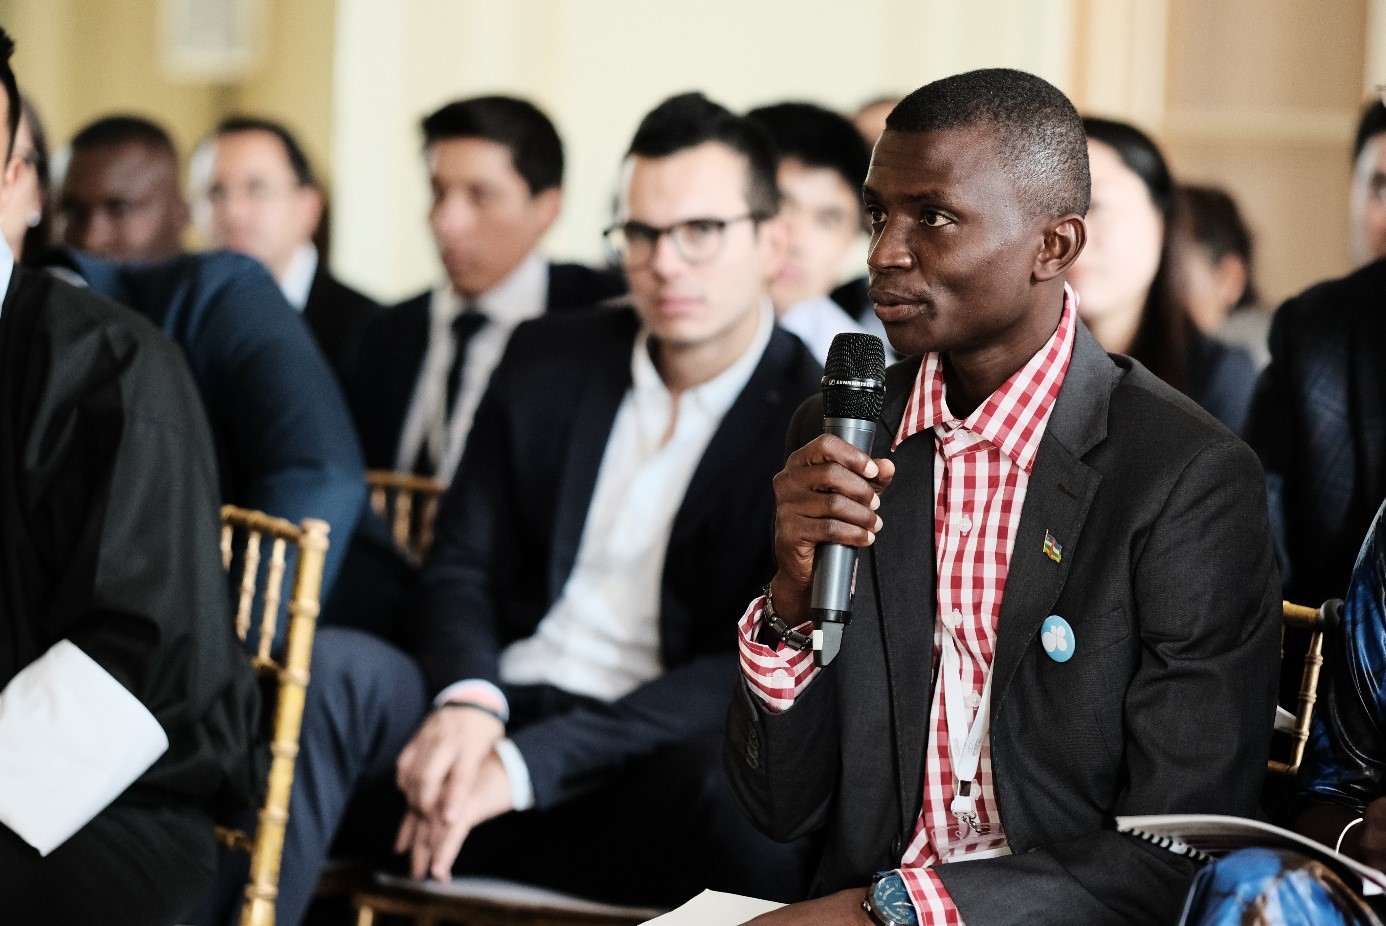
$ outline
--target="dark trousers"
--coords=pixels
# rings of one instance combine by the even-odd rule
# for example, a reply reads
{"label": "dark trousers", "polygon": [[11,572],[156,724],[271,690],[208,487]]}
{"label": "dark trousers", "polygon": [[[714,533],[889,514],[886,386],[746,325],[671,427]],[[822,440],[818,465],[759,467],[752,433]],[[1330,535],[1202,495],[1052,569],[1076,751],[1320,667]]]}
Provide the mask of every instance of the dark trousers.
{"label": "dark trousers", "polygon": [[[681,743],[638,761],[613,780],[555,808],[506,815],[477,828],[465,843],[455,871],[504,876],[614,902],[658,905],[679,903],[706,888],[791,900],[804,896],[808,872],[802,844],[780,845],[763,836],[741,817],[722,768],[719,741]],[[429,707],[420,670],[411,658],[375,637],[345,629],[323,628],[316,639],[282,868],[277,923],[294,926],[303,918],[334,839],[340,852],[398,870],[404,862],[390,852],[404,805],[394,781],[396,759],[420,725]],[[582,702],[581,697],[542,685],[510,689],[513,729],[566,712]],[[234,898],[243,883],[233,875],[223,879],[222,895]],[[225,922],[224,914],[206,921]]]}
{"label": "dark trousers", "polygon": [[52,926],[162,926],[183,921],[211,885],[215,862],[212,822],[204,812],[190,807],[149,807],[117,802],[105,810],[45,858],[7,828],[0,824],[0,923]]}

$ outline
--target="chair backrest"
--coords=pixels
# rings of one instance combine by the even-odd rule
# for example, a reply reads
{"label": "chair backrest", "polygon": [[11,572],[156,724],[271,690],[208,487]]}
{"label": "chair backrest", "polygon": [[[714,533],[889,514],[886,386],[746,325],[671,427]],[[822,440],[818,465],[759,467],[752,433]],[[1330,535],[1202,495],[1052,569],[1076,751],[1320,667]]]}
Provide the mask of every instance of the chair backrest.
{"label": "chair backrest", "polygon": [[419,565],[426,555],[433,539],[433,525],[440,498],[446,487],[438,480],[410,473],[382,470],[369,470],[366,475],[372,508],[390,527],[395,544],[410,562]]}
{"label": "chair backrest", "polygon": [[1269,773],[1293,779],[1297,774],[1306,748],[1317,697],[1318,685],[1323,659],[1324,633],[1336,625],[1341,599],[1331,599],[1316,609],[1283,601],[1283,627],[1310,632],[1308,648],[1305,656],[1296,710],[1292,723],[1284,731],[1290,738],[1290,756],[1288,761],[1270,760],[1268,766]]}
{"label": "chair backrest", "polygon": [[[251,660],[258,675],[276,682],[277,698],[272,731],[270,772],[253,839],[240,831],[218,828],[217,836],[225,845],[250,854],[250,870],[241,917],[242,926],[272,926],[295,761],[297,754],[329,532],[329,524],[317,519],[306,519],[299,525],[258,512],[227,505],[222,508],[221,548],[224,566],[230,570],[235,562],[239,569],[235,629],[242,642],[255,631],[255,653]],[[287,637],[282,656],[276,659],[272,651],[283,592],[288,546],[297,547],[296,567],[289,591]],[[268,567],[261,569],[265,542],[269,542]],[[258,622],[253,614],[258,596],[261,614]]]}

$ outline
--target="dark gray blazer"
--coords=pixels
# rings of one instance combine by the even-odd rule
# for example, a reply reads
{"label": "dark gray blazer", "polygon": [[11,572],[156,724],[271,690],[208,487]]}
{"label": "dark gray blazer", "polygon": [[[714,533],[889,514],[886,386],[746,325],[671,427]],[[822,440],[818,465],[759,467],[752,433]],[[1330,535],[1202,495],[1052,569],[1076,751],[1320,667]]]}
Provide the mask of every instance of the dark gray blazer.
{"label": "dark gray blazer", "polygon": [[[1031,474],[997,629],[991,739],[997,803],[1013,856],[944,865],[937,870],[968,925],[1172,923],[1194,871],[1191,862],[1112,830],[1115,815],[1186,812],[1253,815],[1267,756],[1278,658],[1278,582],[1271,550],[1262,473],[1253,452],[1203,411],[1129,358],[1107,355],[1080,325],[1073,358]],[[931,695],[934,591],[932,432],[923,432],[894,452],[898,476],[881,498],[882,531],[859,563],[854,612],[839,659],[815,679],[789,711],[771,716],[741,684],[728,719],[726,762],[744,810],[771,836],[787,840],[825,827],[826,847],[813,886],[815,895],[866,884],[872,872],[895,867],[919,817]],[[918,368],[916,358],[892,367],[887,376],[887,404],[874,453],[886,457]],[[1077,650],[1067,663],[1052,662],[1039,644],[1039,628],[1049,614],[1063,615],[1072,626]],[[813,399],[799,410],[789,439],[795,447],[821,432],[821,403]],[[1042,552],[1046,530],[1062,544],[1061,563]]]}

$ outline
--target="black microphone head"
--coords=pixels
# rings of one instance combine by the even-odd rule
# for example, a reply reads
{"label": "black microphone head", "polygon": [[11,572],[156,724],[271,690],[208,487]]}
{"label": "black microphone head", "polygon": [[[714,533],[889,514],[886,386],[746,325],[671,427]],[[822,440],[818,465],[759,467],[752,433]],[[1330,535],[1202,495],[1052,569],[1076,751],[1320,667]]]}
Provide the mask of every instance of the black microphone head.
{"label": "black microphone head", "polygon": [[822,392],[825,418],[848,418],[873,421],[879,418],[884,406],[885,396],[884,390],[885,356],[883,344],[879,338],[871,334],[843,332],[835,336],[831,344],[826,361]]}

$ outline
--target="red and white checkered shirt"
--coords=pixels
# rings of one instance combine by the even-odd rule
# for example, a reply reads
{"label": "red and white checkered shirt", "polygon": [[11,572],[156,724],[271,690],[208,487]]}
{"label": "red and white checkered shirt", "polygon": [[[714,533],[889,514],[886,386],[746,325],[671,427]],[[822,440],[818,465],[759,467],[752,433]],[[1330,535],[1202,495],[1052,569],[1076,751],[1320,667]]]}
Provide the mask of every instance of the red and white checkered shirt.
{"label": "red and white checkered shirt", "polygon": [[[936,603],[933,659],[939,665],[944,632],[953,634],[961,654],[968,723],[973,720],[993,658],[994,639],[1013,546],[1035,457],[1071,358],[1075,332],[1077,295],[1066,286],[1062,318],[1047,344],[963,421],[948,411],[941,355],[927,354],[908,400],[892,449],[919,432],[932,428],[936,437],[934,466]],[[900,860],[900,871],[923,925],[961,926],[961,917],[933,868],[938,863],[1006,854],[1008,850],[995,802],[988,736],[982,743],[975,807],[981,834],[961,827],[951,812],[953,782],[944,685],[935,683],[931,704],[922,807],[913,837]],[[772,712],[786,710],[817,672],[811,652],[767,647],[755,641],[764,601],[757,598],[741,620],[739,654],[743,674],[756,697]]]}

